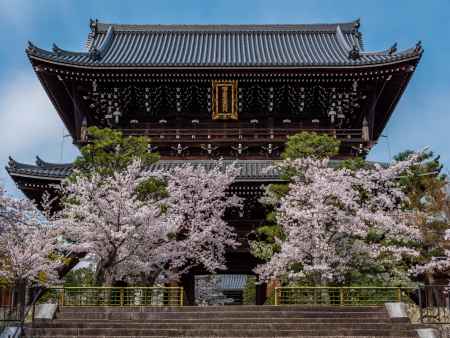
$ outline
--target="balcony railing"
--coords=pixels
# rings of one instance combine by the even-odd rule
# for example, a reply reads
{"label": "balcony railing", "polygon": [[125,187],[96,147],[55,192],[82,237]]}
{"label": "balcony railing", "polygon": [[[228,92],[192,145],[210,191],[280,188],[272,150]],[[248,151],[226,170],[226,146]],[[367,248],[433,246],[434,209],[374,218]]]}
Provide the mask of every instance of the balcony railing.
{"label": "balcony railing", "polygon": [[60,306],[154,306],[183,306],[183,287],[65,287],[63,288],[48,288],[46,297],[51,299]]}
{"label": "balcony railing", "polygon": [[323,305],[328,306],[332,305],[341,306],[369,306],[382,305],[389,302],[401,302],[408,299],[407,293],[414,288],[408,289],[396,287],[277,287],[275,290],[275,305]]}
{"label": "balcony railing", "polygon": [[234,142],[257,143],[263,142],[284,143],[289,136],[297,134],[301,132],[314,132],[328,135],[336,138],[344,142],[362,142],[362,129],[325,129],[271,128],[199,128],[181,128],[177,129],[161,128],[153,129],[120,129],[125,135],[138,136],[145,136],[151,138],[154,143],[171,143],[175,142],[192,143],[205,142],[203,143],[213,142],[217,143],[228,142]]}

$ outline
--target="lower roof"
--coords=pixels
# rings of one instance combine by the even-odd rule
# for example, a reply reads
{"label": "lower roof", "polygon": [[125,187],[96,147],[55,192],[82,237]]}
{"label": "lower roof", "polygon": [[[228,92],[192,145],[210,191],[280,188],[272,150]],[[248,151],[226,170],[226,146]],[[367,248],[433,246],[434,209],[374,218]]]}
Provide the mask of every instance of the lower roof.
{"label": "lower roof", "polygon": [[[9,174],[16,182],[21,180],[21,178],[30,179],[41,181],[61,181],[68,177],[73,172],[74,168],[73,163],[58,164],[46,162],[37,157],[34,165],[21,163],[16,161],[10,157],[8,165],[6,169]],[[279,170],[275,166],[278,160],[223,160],[224,166],[229,166],[233,164],[241,170],[235,181],[240,182],[281,182],[285,181],[280,176]],[[161,160],[156,163],[149,166],[149,171],[168,171],[187,164],[197,167],[204,167],[207,171],[214,168],[218,160]],[[329,160],[329,167],[337,167],[341,161],[339,160]]]}
{"label": "lower roof", "polygon": [[[70,175],[73,171],[74,167],[72,163],[58,164],[46,162],[37,157],[35,164],[26,164],[18,162],[11,158],[6,169],[10,176],[15,180],[20,180],[21,177],[43,180],[61,181]],[[228,166],[234,163],[236,167],[241,169],[236,181],[245,181],[249,182],[256,181],[281,181],[277,170],[273,168],[275,161],[271,160],[223,160],[224,165]],[[210,171],[218,161],[212,160],[161,160],[154,164],[150,165],[149,169],[152,171],[168,171],[174,168],[184,165],[189,164],[195,167],[201,166]]]}

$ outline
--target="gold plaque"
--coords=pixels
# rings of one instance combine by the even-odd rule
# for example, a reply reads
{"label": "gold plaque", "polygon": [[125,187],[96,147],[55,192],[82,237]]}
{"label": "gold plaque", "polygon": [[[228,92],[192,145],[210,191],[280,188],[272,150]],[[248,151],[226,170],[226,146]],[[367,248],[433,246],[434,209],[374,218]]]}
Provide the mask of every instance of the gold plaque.
{"label": "gold plaque", "polygon": [[212,116],[212,120],[230,120],[228,119],[236,120],[238,119],[237,102],[237,80],[230,80],[228,81],[213,81],[212,84],[213,89],[212,102],[213,111]]}

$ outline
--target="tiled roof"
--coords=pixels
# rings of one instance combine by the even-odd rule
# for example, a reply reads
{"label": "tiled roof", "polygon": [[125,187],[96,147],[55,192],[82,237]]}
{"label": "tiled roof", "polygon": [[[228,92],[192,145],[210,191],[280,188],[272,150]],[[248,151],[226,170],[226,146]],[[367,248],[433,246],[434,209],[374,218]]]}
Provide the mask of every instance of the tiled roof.
{"label": "tiled roof", "polygon": [[208,281],[210,280],[215,282],[217,289],[225,291],[236,290],[240,290],[244,289],[247,282],[248,276],[243,274],[220,274],[216,275],[195,275],[196,284],[199,281]]}
{"label": "tiled roof", "polygon": [[[55,164],[42,161],[38,156],[35,165],[32,165],[20,163],[10,158],[8,165],[6,168],[11,177],[31,177],[39,179],[48,179],[61,180],[67,177],[73,171],[73,164]],[[236,181],[269,181],[278,180],[279,177],[275,169],[270,169],[274,162],[270,160],[223,160],[226,166],[235,163],[237,167],[241,169]],[[153,171],[167,171],[179,166],[189,163],[194,166],[202,166],[207,170],[212,168],[217,161],[209,160],[162,160],[152,165],[148,168]]]}
{"label": "tiled roof", "polygon": [[[279,175],[275,169],[271,168],[274,164],[274,161],[268,160],[224,160],[223,162],[226,167],[235,163],[236,167],[240,169],[240,172],[237,178],[238,181],[265,180],[275,180],[279,179]],[[201,166],[207,170],[211,170],[215,166],[217,162],[213,160],[162,160],[150,166],[150,170],[155,171],[167,171],[184,164],[187,162],[195,167]]]}
{"label": "tiled roof", "polygon": [[60,180],[65,178],[70,175],[73,169],[73,164],[69,163],[65,164],[57,164],[49,163],[44,161],[38,157],[36,159],[36,164],[34,165],[27,164],[21,163],[16,161],[10,157],[6,169],[11,176],[17,176],[34,177],[42,179],[49,179]]}
{"label": "tiled roof", "polygon": [[240,290],[244,289],[247,281],[247,275],[237,274],[230,274],[228,275],[219,275],[217,276],[218,280],[218,288],[222,290]]}
{"label": "tiled roof", "polygon": [[389,63],[420,56],[422,49],[419,44],[414,48],[399,52],[394,46],[382,52],[364,52],[361,33],[359,31],[359,21],[336,24],[286,25],[123,25],[99,23],[92,20],[86,52],[76,52],[66,51],[54,45],[53,50],[49,51],[37,47],[30,43],[27,52],[30,57],[43,59],[54,62],[92,67],[230,67],[324,67],[354,66]]}
{"label": "tiled roof", "polygon": [[[71,174],[73,170],[73,163],[59,164],[45,162],[37,156],[35,165],[25,164],[16,161],[10,157],[8,165],[6,168],[11,177],[27,177],[39,179],[43,179],[62,180]],[[234,163],[236,167],[241,169],[236,181],[243,181],[247,182],[256,181],[268,182],[281,181],[278,171],[274,166],[277,161],[269,160],[223,160],[224,165],[228,166]],[[213,160],[162,160],[149,166],[150,171],[168,171],[174,168],[187,164],[187,163],[195,167],[201,166],[207,170],[211,170],[217,162]],[[329,166],[334,168],[339,166],[340,160],[329,160]],[[377,162],[367,162],[370,166]],[[386,167],[387,163],[378,163]]]}

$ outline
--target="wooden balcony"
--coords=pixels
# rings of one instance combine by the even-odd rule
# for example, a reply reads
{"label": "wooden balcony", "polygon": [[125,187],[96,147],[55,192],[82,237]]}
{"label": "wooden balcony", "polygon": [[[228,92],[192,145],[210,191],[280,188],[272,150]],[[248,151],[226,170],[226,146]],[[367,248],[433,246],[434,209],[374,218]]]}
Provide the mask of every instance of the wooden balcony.
{"label": "wooden balcony", "polygon": [[121,129],[124,135],[135,136],[145,136],[151,138],[153,143],[163,144],[182,143],[186,144],[203,143],[244,143],[248,144],[273,143],[285,143],[289,135],[294,135],[301,132],[313,132],[327,134],[340,140],[347,143],[362,143],[362,129],[340,129],[296,128],[185,128],[180,128],[176,129],[172,128],[162,128],[142,129],[134,128],[132,129]]}

